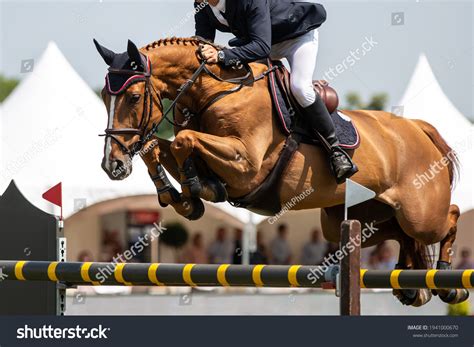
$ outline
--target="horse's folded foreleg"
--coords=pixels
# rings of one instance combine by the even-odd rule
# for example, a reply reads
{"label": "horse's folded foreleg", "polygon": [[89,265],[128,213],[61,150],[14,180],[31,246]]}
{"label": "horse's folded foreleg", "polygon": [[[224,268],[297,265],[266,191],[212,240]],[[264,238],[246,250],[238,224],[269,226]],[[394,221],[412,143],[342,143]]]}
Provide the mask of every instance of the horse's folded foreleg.
{"label": "horse's folded foreleg", "polygon": [[[248,151],[244,144],[240,139],[233,137],[220,137],[188,130],[184,130],[177,135],[175,140],[171,145],[170,150],[176,160],[180,173],[180,181],[182,185],[183,194],[188,197],[197,196],[198,192],[202,198],[204,190],[203,182],[207,183],[205,187],[211,196],[207,196],[213,201],[227,197],[222,191],[223,187],[221,184],[215,185],[218,180],[204,181],[199,179],[195,164],[195,158],[199,157],[204,161],[209,169],[223,181],[227,184],[233,187],[239,187],[245,189],[245,184],[249,182],[253,176],[257,173],[261,166],[261,160],[256,159],[256,151]],[[249,153],[254,153],[253,157]]]}
{"label": "horse's folded foreleg", "polygon": [[166,148],[170,149],[160,140],[159,146],[150,146],[150,144],[146,147],[142,154],[142,158],[147,166],[149,171],[150,176],[157,190],[158,198],[160,205],[163,207],[170,205],[175,209],[177,213],[191,220],[195,220],[201,218],[205,210],[203,203],[200,199],[192,198],[188,198],[179,193],[173,186],[167,175],[160,161],[161,158],[165,164],[165,165],[170,166],[171,171],[175,172],[178,170],[173,170],[173,165],[174,160],[169,152],[167,153]]}

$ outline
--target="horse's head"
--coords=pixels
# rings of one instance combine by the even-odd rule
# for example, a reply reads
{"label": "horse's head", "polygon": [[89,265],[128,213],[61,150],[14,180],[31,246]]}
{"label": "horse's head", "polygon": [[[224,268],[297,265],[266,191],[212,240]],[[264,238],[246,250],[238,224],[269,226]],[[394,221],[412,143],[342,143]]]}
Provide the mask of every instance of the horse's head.
{"label": "horse's head", "polygon": [[105,134],[104,158],[101,166],[112,180],[122,180],[128,177],[132,171],[132,159],[143,147],[153,127],[156,117],[161,117],[161,104],[160,99],[151,82],[151,64],[149,58],[142,53],[132,41],[128,42],[127,52],[118,54],[102,46],[94,39],[97,50],[110,68],[106,77],[106,84],[102,92],[102,97],[108,111],[108,124]]}

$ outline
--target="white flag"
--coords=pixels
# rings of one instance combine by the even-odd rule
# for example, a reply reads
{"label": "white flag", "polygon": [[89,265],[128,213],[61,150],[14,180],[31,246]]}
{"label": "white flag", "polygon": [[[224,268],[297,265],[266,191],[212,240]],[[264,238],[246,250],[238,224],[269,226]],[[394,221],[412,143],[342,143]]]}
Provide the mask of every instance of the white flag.
{"label": "white flag", "polygon": [[372,199],[376,196],[375,192],[353,181],[348,179],[346,182],[346,186],[345,207],[346,209]]}

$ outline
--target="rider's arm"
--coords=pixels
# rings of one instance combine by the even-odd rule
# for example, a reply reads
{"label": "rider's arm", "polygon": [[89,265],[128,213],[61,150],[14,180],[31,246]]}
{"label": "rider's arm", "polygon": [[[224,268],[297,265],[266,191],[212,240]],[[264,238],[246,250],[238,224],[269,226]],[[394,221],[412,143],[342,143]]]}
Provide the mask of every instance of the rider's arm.
{"label": "rider's arm", "polygon": [[211,42],[214,42],[216,35],[216,28],[210,20],[205,8],[202,7],[202,4],[196,2],[194,3],[195,11],[195,35],[204,39]]}
{"label": "rider's arm", "polygon": [[249,42],[241,47],[230,49],[227,48],[223,50],[225,54],[225,59],[224,64],[227,66],[236,64],[237,61],[244,62],[250,62],[269,57],[272,40],[272,30],[270,9],[268,0],[249,0],[246,5],[248,7],[246,12],[247,16],[247,27],[248,25]]}

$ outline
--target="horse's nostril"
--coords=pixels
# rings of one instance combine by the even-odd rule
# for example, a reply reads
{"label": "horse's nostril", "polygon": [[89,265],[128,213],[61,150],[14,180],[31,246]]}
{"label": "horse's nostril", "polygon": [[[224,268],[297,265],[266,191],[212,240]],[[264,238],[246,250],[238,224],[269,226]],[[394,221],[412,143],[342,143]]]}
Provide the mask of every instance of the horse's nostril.
{"label": "horse's nostril", "polygon": [[118,177],[122,175],[124,170],[124,164],[122,161],[118,160],[114,160],[111,164],[112,172],[115,177]]}

